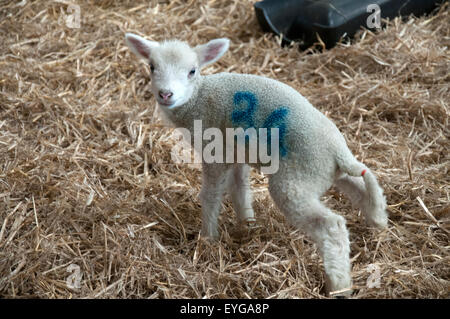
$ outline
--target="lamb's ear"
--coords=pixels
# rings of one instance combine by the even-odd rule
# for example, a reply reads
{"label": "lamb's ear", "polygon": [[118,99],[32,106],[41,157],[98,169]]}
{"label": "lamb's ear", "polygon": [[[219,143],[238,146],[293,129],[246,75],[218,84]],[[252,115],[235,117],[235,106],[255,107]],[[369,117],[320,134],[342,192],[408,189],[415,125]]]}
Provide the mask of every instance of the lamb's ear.
{"label": "lamb's ear", "polygon": [[130,33],[126,33],[125,38],[127,46],[129,47],[134,54],[143,59],[148,60],[149,60],[151,52],[151,50],[158,46],[157,42],[147,40],[137,35]]}
{"label": "lamb's ear", "polygon": [[205,44],[197,46],[194,49],[198,55],[200,67],[203,67],[212,63],[218,60],[228,50],[229,46],[230,40],[226,38],[219,39],[215,39]]}

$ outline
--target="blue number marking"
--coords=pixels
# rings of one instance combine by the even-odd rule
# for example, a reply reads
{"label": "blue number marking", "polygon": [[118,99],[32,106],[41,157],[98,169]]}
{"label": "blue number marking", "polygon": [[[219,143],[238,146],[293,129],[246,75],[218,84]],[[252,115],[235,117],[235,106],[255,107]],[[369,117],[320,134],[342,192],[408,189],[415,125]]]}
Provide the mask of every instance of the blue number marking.
{"label": "blue number marking", "polygon": [[253,93],[244,91],[241,91],[234,94],[234,104],[237,108],[243,101],[247,102],[247,109],[243,110],[234,110],[231,115],[232,121],[234,123],[244,123],[247,125],[245,129],[256,126],[254,124],[253,115],[258,105],[258,101]]}
{"label": "blue number marking", "polygon": [[[233,102],[236,109],[245,101],[248,107],[244,110],[238,109],[233,110],[231,117],[232,122],[235,126],[241,123],[246,125],[242,128],[246,129],[251,127],[258,129],[255,124],[254,115],[258,107],[258,101],[256,97],[253,93],[246,91],[239,91],[234,94]],[[270,153],[271,137],[271,128],[279,128],[279,139],[280,155],[283,156],[287,155],[287,149],[284,141],[284,137],[286,133],[286,117],[290,110],[286,107],[280,107],[273,111],[266,119],[262,127],[268,129],[267,136],[267,143]],[[248,142],[248,136],[246,136],[246,142]]]}
{"label": "blue number marking", "polygon": [[289,109],[285,107],[280,107],[272,112],[267,118],[264,123],[262,127],[268,129],[267,136],[267,142],[268,148],[270,151],[271,139],[271,128],[279,128],[279,144],[280,154],[282,158],[287,154],[287,150],[284,142],[284,138],[286,131],[286,126],[285,119],[289,112]]}

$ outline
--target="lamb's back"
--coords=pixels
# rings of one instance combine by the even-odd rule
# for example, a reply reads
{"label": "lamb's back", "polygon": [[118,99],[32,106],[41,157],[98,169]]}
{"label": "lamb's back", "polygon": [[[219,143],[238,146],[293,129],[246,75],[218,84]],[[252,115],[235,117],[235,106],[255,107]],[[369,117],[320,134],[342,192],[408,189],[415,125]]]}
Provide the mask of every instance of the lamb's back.
{"label": "lamb's back", "polygon": [[205,102],[202,106],[207,119],[213,119],[210,125],[205,126],[218,126],[223,129],[230,127],[253,127],[257,129],[263,127],[279,127],[283,136],[281,142],[285,145],[287,152],[299,155],[303,157],[317,157],[319,152],[328,152],[347,144],[334,124],[323,114],[311,105],[309,101],[293,88],[279,81],[264,77],[254,75],[227,73],[220,73],[212,75],[205,76],[201,90],[201,100]]}

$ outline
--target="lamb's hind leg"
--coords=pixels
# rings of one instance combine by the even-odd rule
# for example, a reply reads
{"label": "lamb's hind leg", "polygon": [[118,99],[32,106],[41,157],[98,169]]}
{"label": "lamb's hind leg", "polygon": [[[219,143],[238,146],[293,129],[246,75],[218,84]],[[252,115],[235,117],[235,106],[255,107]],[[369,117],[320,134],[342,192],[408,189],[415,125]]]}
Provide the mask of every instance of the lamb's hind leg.
{"label": "lamb's hind leg", "polygon": [[287,181],[285,176],[279,177],[277,173],[271,177],[269,184],[269,190],[276,204],[292,224],[301,230],[315,242],[322,257],[327,278],[326,287],[328,293],[335,291],[344,290],[340,295],[349,295],[351,292],[351,276],[349,236],[345,225],[346,223],[343,217],[333,213],[319,201],[321,191],[317,185],[310,185],[304,184],[299,180],[293,180],[291,176]]}
{"label": "lamb's hind leg", "polygon": [[234,165],[229,178],[229,191],[233,205],[240,223],[254,224],[255,220],[254,216],[254,212],[252,206],[252,195],[251,193],[249,176],[250,168],[247,164],[234,164]]}
{"label": "lamb's hind leg", "polygon": [[343,174],[336,180],[335,185],[339,191],[343,192],[351,200],[352,204],[355,208],[362,209],[364,201],[367,196],[365,185],[362,177],[353,177],[346,174]]}
{"label": "lamb's hind leg", "polygon": [[381,229],[385,227],[387,223],[387,216],[384,209],[377,209],[372,207],[366,187],[362,177],[356,177],[350,176],[346,174],[343,174],[336,180],[335,185],[338,189],[349,197],[354,207],[361,210],[365,218],[367,224],[370,226],[376,227]]}

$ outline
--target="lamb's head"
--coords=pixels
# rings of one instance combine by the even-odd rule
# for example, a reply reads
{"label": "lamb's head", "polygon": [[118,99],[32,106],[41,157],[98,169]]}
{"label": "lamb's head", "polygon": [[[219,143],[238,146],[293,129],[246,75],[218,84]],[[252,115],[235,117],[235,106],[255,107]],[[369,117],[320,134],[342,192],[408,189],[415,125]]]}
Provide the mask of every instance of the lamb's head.
{"label": "lamb's head", "polygon": [[149,41],[135,34],[127,33],[125,38],[128,46],[134,54],[143,59],[150,65],[152,88],[152,92],[155,96],[158,103],[164,107],[171,109],[183,105],[190,99],[196,88],[196,84],[200,78],[200,72],[201,68],[214,62],[220,58],[227,50],[229,46],[229,40],[224,38],[213,40],[205,44],[192,48],[186,43],[181,41],[175,40],[160,42]]}

